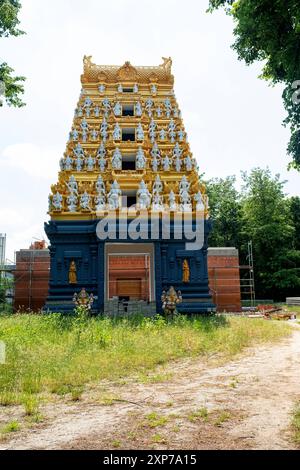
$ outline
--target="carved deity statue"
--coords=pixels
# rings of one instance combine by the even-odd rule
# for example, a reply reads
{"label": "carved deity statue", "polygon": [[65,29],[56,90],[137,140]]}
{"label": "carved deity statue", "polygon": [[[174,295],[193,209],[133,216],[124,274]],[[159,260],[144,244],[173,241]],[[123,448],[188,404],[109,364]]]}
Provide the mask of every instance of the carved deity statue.
{"label": "carved deity statue", "polygon": [[110,191],[108,194],[108,201],[109,207],[111,210],[115,210],[119,208],[120,206],[120,197],[122,193],[121,192],[120,187],[117,181],[116,180],[112,183]]}
{"label": "carved deity statue", "polygon": [[149,125],[149,136],[152,143],[154,143],[156,135],[156,130],[157,126],[153,118],[152,118]]}
{"label": "carved deity statue", "polygon": [[163,291],[161,296],[162,306],[163,311],[166,317],[171,317],[177,314],[177,305],[182,302],[182,298],[181,293],[179,290],[177,294],[173,286],[171,286],[168,291]]}
{"label": "carved deity statue", "polygon": [[187,156],[184,160],[184,161],[186,168],[187,171],[192,171],[193,167],[193,162],[191,157],[189,156],[191,155],[187,155]]}
{"label": "carved deity statue", "polygon": [[63,198],[61,194],[57,191],[53,196],[52,199],[52,203],[53,207],[57,210],[62,210],[62,206]]}
{"label": "carved deity statue", "polygon": [[171,190],[169,194],[169,198],[168,196],[169,202],[169,209],[172,211],[177,210],[176,197],[173,190]]}
{"label": "carved deity statue", "polygon": [[190,271],[189,264],[187,259],[184,259],[183,263],[182,264],[182,274],[183,272],[182,278],[182,282],[186,283],[190,282]]}
{"label": "carved deity statue", "polygon": [[196,211],[202,211],[204,208],[205,207],[203,197],[201,191],[199,191],[195,194],[194,199],[195,203],[196,201]]}
{"label": "carved deity statue", "polygon": [[88,171],[92,171],[94,170],[95,160],[90,154],[86,160],[86,167]]}
{"label": "carved deity statue", "polygon": [[72,170],[73,164],[73,160],[68,154],[65,159],[64,169],[67,171],[68,171]]}
{"label": "carved deity statue", "polygon": [[137,117],[141,117],[142,115],[142,106],[140,102],[139,101],[135,103],[135,114]]}
{"label": "carved deity statue", "polygon": [[122,107],[119,101],[117,101],[114,106],[113,108],[114,114],[117,118],[117,116],[121,116],[122,112]]}
{"label": "carved deity statue", "polygon": [[189,194],[190,183],[187,180],[186,176],[184,175],[181,180],[180,184],[179,185],[179,193],[181,204],[181,210],[186,211],[190,211],[191,209],[191,198]]}
{"label": "carved deity statue", "polygon": [[81,209],[86,210],[90,210],[90,205],[89,207],[90,201],[90,197],[86,190],[81,196],[80,199],[80,205]]}
{"label": "carved deity statue", "polygon": [[139,147],[136,156],[136,169],[139,170],[145,169],[146,165],[146,160],[142,147]]}
{"label": "carved deity statue", "polygon": [[122,168],[122,156],[119,148],[116,148],[113,154],[112,159],[112,168],[117,170],[121,170]]}
{"label": "carved deity statue", "polygon": [[140,209],[145,209],[149,208],[151,201],[151,195],[144,181],[142,180],[138,189],[137,194],[138,205]]}
{"label": "carved deity statue", "polygon": [[95,207],[96,211],[101,211],[105,209],[106,205],[106,193],[105,186],[103,180],[101,176],[99,176],[96,183],[96,189],[97,195],[95,198]]}
{"label": "carved deity statue", "polygon": [[93,294],[90,294],[90,295],[86,292],[85,288],[82,288],[78,295],[76,292],[73,297],[73,302],[76,306],[77,307],[86,307],[84,308],[88,311],[90,310],[92,306],[94,301],[94,297]]}
{"label": "carved deity statue", "polygon": [[145,103],[145,108],[147,112],[149,117],[153,116],[152,115],[152,113],[153,101],[149,98],[148,98]]}
{"label": "carved deity statue", "polygon": [[165,171],[169,171],[171,167],[172,163],[172,159],[167,155],[162,159],[163,169]]}
{"label": "carved deity statue", "polygon": [[77,271],[76,264],[74,260],[73,259],[70,263],[69,270],[69,284],[77,284]]}
{"label": "carved deity statue", "polygon": [[143,128],[141,123],[139,123],[136,129],[136,139],[140,141],[143,140],[144,140],[144,133]]}
{"label": "carved deity statue", "polygon": [[117,141],[121,140],[121,128],[119,124],[117,123],[116,122],[113,132],[113,140]]}
{"label": "carved deity statue", "polygon": [[69,181],[65,183],[70,194],[78,194],[78,185],[74,176],[75,175],[71,175],[69,178]]}
{"label": "carved deity statue", "polygon": [[105,117],[104,117],[100,127],[100,134],[104,142],[106,141],[108,134],[108,130],[107,132],[108,126],[108,125]]}
{"label": "carved deity statue", "polygon": [[168,130],[170,141],[173,143],[175,141],[176,133],[175,128],[176,130],[176,125],[173,119],[172,118],[168,126]]}

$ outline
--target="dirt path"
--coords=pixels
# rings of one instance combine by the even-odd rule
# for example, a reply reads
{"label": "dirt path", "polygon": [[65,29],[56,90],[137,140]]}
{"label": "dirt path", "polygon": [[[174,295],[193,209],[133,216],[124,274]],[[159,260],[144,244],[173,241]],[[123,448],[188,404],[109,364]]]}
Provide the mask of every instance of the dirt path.
{"label": "dirt path", "polygon": [[[161,374],[169,374],[167,381],[159,383],[127,383],[123,385],[111,385],[108,392],[119,398],[109,405],[91,404],[87,395],[82,402],[69,404],[60,404],[51,409],[49,405],[45,411],[49,418],[47,422],[39,427],[22,431],[11,440],[0,444],[0,449],[106,449],[114,448],[127,449],[149,448],[162,449],[294,449],[288,429],[291,412],[296,401],[300,399],[300,329],[295,326],[292,336],[278,344],[248,349],[241,357],[221,366],[212,365],[214,359],[178,361],[160,371]],[[152,381],[157,380],[157,374]]]}

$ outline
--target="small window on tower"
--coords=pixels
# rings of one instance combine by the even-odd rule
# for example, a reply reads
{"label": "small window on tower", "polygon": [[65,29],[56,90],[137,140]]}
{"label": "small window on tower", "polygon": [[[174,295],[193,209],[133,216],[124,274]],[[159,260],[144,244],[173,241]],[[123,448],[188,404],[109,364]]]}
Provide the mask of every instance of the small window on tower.
{"label": "small window on tower", "polygon": [[136,205],[137,200],[136,193],[134,190],[124,190],[122,194],[122,207],[126,207],[128,208]]}
{"label": "small window on tower", "polygon": [[133,87],[126,87],[128,88],[123,88],[123,93],[133,93]]}
{"label": "small window on tower", "polygon": [[122,131],[122,141],[135,141],[135,129],[133,128],[123,128]]}
{"label": "small window on tower", "polygon": [[122,107],[122,116],[134,116],[134,105],[132,104],[124,104]]}
{"label": "small window on tower", "polygon": [[130,170],[128,171],[136,170],[136,160],[134,155],[123,155],[122,160],[122,170]]}

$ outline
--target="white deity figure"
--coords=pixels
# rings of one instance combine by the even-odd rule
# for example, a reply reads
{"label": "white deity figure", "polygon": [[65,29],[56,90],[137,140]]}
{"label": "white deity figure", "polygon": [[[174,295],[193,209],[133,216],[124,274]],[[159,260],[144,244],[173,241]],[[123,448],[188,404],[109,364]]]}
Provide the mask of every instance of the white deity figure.
{"label": "white deity figure", "polygon": [[108,194],[108,199],[109,209],[114,210],[118,209],[120,206],[120,197],[122,193],[121,192],[120,187],[116,180],[112,183],[110,191]]}
{"label": "white deity figure", "polygon": [[162,115],[162,110],[160,106],[158,105],[156,109],[156,114],[159,119]]}
{"label": "white deity figure", "polygon": [[87,121],[84,119],[83,119],[80,124],[80,126],[83,132],[84,131],[88,131],[89,127]]}
{"label": "white deity figure", "polygon": [[87,141],[88,135],[86,130],[83,130],[82,133],[82,139],[83,143],[86,143]]}
{"label": "white deity figure", "polygon": [[184,175],[181,180],[180,184],[179,185],[179,193],[181,204],[181,210],[185,212],[187,211],[191,211],[191,198],[189,194],[190,184],[187,180],[186,176]]}
{"label": "white deity figure", "polygon": [[107,132],[108,126],[107,122],[105,118],[106,117],[104,117],[102,122],[100,126],[100,134],[104,142],[106,141],[108,134],[108,130]]}
{"label": "white deity figure", "polygon": [[95,202],[95,210],[97,211],[101,211],[105,210],[106,206],[106,199],[105,195],[101,194],[100,194],[96,196],[94,200]]}
{"label": "white deity figure", "polygon": [[155,141],[156,133],[156,128],[157,126],[153,118],[152,118],[149,125],[149,136],[152,143]]}
{"label": "white deity figure", "polygon": [[88,107],[92,106],[93,102],[90,97],[86,97],[84,101],[84,107]]}
{"label": "white deity figure", "polygon": [[153,185],[152,191],[153,195],[156,195],[161,193],[163,188],[163,185],[159,176],[158,174],[155,179],[155,181]]}
{"label": "white deity figure", "polygon": [[119,84],[117,88],[117,90],[120,94],[121,92],[122,94],[123,90],[122,84]]}
{"label": "white deity figure", "polygon": [[163,187],[163,185],[160,179],[159,175],[157,175],[152,189],[152,206],[153,210],[157,211],[161,211],[164,209],[163,204],[163,197],[161,194]]}
{"label": "white deity figure", "polygon": [[142,147],[139,147],[136,156],[136,169],[139,170],[145,169],[146,165],[146,160]]}
{"label": "white deity figure", "polygon": [[80,155],[78,155],[75,160],[75,165],[77,173],[78,172],[82,171],[83,164],[84,160]]}
{"label": "white deity figure", "polygon": [[86,190],[81,196],[80,199],[80,205],[81,209],[86,210],[91,210],[89,205],[90,203],[90,197]]}
{"label": "white deity figure", "polygon": [[106,161],[105,157],[101,156],[102,157],[99,157],[98,161],[99,167],[101,172],[104,172],[106,167]]}
{"label": "white deity figure", "polygon": [[157,92],[157,86],[154,84],[152,84],[151,87],[151,92],[154,96]]}
{"label": "white deity figure", "polygon": [[52,200],[52,204],[56,211],[57,210],[62,210],[62,204],[63,198],[61,194],[58,191],[53,195]]}
{"label": "white deity figure", "polygon": [[65,161],[63,157],[59,160],[59,162],[60,170],[63,171],[65,166]]}
{"label": "white deity figure", "polygon": [[164,100],[164,102],[165,110],[167,118],[170,118],[171,113],[172,109],[170,98],[169,100],[168,98]]}
{"label": "white deity figure", "polygon": [[141,123],[139,123],[136,129],[136,139],[140,141],[143,140],[144,140],[144,133],[143,128]]}
{"label": "white deity figure", "polygon": [[78,117],[82,117],[83,115],[83,111],[82,107],[79,106],[75,111],[75,115]]}
{"label": "white deity figure", "polygon": [[101,157],[105,157],[106,153],[105,146],[103,142],[102,142],[99,147],[97,151],[96,158]]}
{"label": "white deity figure", "polygon": [[67,172],[68,171],[72,170],[73,166],[73,160],[68,154],[65,159],[64,166],[64,168]]}
{"label": "white deity figure", "polygon": [[199,191],[195,194],[194,199],[195,203],[196,201],[196,211],[203,211],[205,207],[204,200],[204,199],[202,195],[201,191]]}
{"label": "white deity figure", "polygon": [[100,109],[99,106],[96,106],[94,109],[94,115],[96,118],[99,117],[100,113]]}
{"label": "white deity figure", "polygon": [[181,171],[182,161],[180,157],[178,156],[174,157],[173,158],[173,159],[176,171],[179,172]]}
{"label": "white deity figure", "polygon": [[176,125],[173,119],[171,119],[169,124],[168,127],[169,139],[170,137],[171,142],[173,142],[175,141],[176,133],[175,128],[176,130]]}
{"label": "white deity figure", "polygon": [[66,182],[66,185],[70,194],[78,194],[78,185],[77,183],[74,175],[71,175],[68,182]]}
{"label": "white deity figure", "polygon": [[86,160],[86,167],[88,171],[92,171],[94,170],[95,160],[90,154]]}
{"label": "white deity figure", "polygon": [[152,166],[152,170],[155,172],[157,172],[159,167],[160,161],[161,161],[160,157],[158,157],[154,156],[153,158],[152,156],[152,163],[151,161]]}
{"label": "white deity figure", "polygon": [[79,134],[77,130],[78,129],[73,129],[71,132],[71,137],[73,141],[74,141],[78,140],[79,136]]}
{"label": "white deity figure", "polygon": [[135,103],[135,116],[140,117],[142,116],[142,106],[140,101],[139,101]]}
{"label": "white deity figure", "polygon": [[76,157],[80,156],[84,157],[84,151],[80,143],[78,143],[74,149],[73,151]]}
{"label": "white deity figure", "polygon": [[149,117],[153,116],[152,115],[152,113],[153,101],[149,98],[148,98],[145,103],[145,108],[147,112]]}
{"label": "white deity figure", "polygon": [[122,112],[122,107],[119,101],[117,101],[114,106],[113,108],[114,114],[117,118],[117,116],[121,116]]}
{"label": "white deity figure", "polygon": [[161,161],[160,155],[160,151],[156,142],[155,142],[150,153],[152,158],[151,165],[152,163],[152,170],[157,173],[159,165]]}
{"label": "white deity figure", "polygon": [[173,110],[173,116],[176,118],[178,118],[179,112],[177,107],[176,106]]}
{"label": "white deity figure", "polygon": [[186,168],[187,171],[192,171],[193,167],[193,162],[191,157],[189,156],[191,155],[187,155],[187,156],[184,160],[184,161]]}
{"label": "white deity figure", "polygon": [[151,195],[144,181],[142,180],[140,184],[139,188],[137,192],[137,197],[138,205],[140,209],[145,209],[149,208],[151,201]]}
{"label": "white deity figure", "polygon": [[77,210],[77,203],[78,199],[76,195],[73,193],[71,193],[67,198],[67,203],[69,212],[76,212]]}
{"label": "white deity figure", "polygon": [[181,157],[183,152],[181,148],[178,143],[176,143],[173,150],[173,156],[176,157]]}
{"label": "white deity figure", "polygon": [[177,134],[180,142],[182,142],[185,138],[185,132],[181,129],[180,129]]}
{"label": "white deity figure", "polygon": [[134,84],[133,88],[133,92],[136,93],[138,93],[139,89],[137,84]]}
{"label": "white deity figure", "polygon": [[105,98],[102,102],[103,107],[104,109],[104,113],[105,117],[107,117],[111,108],[110,100],[107,98]]}
{"label": "white deity figure", "polygon": [[86,116],[87,117],[89,118],[90,117],[91,109],[92,108],[87,107],[85,108]]}
{"label": "white deity figure", "polygon": [[166,133],[165,129],[162,128],[159,133],[159,138],[162,142],[163,141],[166,139]]}
{"label": "white deity figure", "polygon": [[106,194],[105,185],[103,179],[101,175],[100,174],[97,180],[95,185],[96,189],[98,195],[104,195]]}
{"label": "white deity figure", "polygon": [[121,128],[119,124],[117,123],[116,122],[113,132],[113,140],[117,141],[121,140]]}
{"label": "white deity figure", "polygon": [[91,139],[94,141],[96,141],[98,137],[98,131],[95,129],[92,130],[90,136],[91,134]]}
{"label": "white deity figure", "polygon": [[102,94],[105,92],[105,85],[104,84],[100,84],[98,88],[98,89],[101,95]]}
{"label": "white deity figure", "polygon": [[172,163],[172,159],[167,155],[162,159],[162,162],[164,171],[169,171],[171,167]]}
{"label": "white deity figure", "polygon": [[169,209],[172,211],[177,210],[176,197],[172,189],[169,194],[169,198],[168,196],[169,202]]}
{"label": "white deity figure", "polygon": [[112,168],[117,170],[121,170],[122,168],[122,156],[119,148],[116,148],[113,154],[112,159]]}

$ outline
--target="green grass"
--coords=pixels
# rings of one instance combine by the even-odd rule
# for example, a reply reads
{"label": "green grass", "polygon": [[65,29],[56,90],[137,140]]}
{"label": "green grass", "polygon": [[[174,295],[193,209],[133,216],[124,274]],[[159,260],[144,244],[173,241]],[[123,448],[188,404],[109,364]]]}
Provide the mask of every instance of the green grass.
{"label": "green grass", "polygon": [[292,423],[293,434],[294,440],[296,443],[296,444],[300,446],[300,402],[296,407],[293,414]]}
{"label": "green grass", "polygon": [[57,314],[43,315],[17,314],[0,316],[0,339],[6,343],[6,364],[0,365],[0,405],[5,406],[23,402],[27,414],[36,414],[37,408],[36,395],[52,393],[63,395],[70,394],[70,398],[75,401],[80,399],[85,384],[107,380],[119,380],[128,376],[145,376],[157,366],[182,357],[210,355],[216,353],[225,359],[230,358],[248,346],[269,341],[276,341],[291,331],[285,323],[269,322],[260,319],[212,317],[189,319],[185,317],[179,317],[170,323],[159,317],[154,318],[112,319],[97,317],[86,319],[65,316]]}
{"label": "green grass", "polygon": [[1,431],[2,434],[6,434],[19,431],[20,429],[20,425],[18,421],[11,421],[2,428]]}

